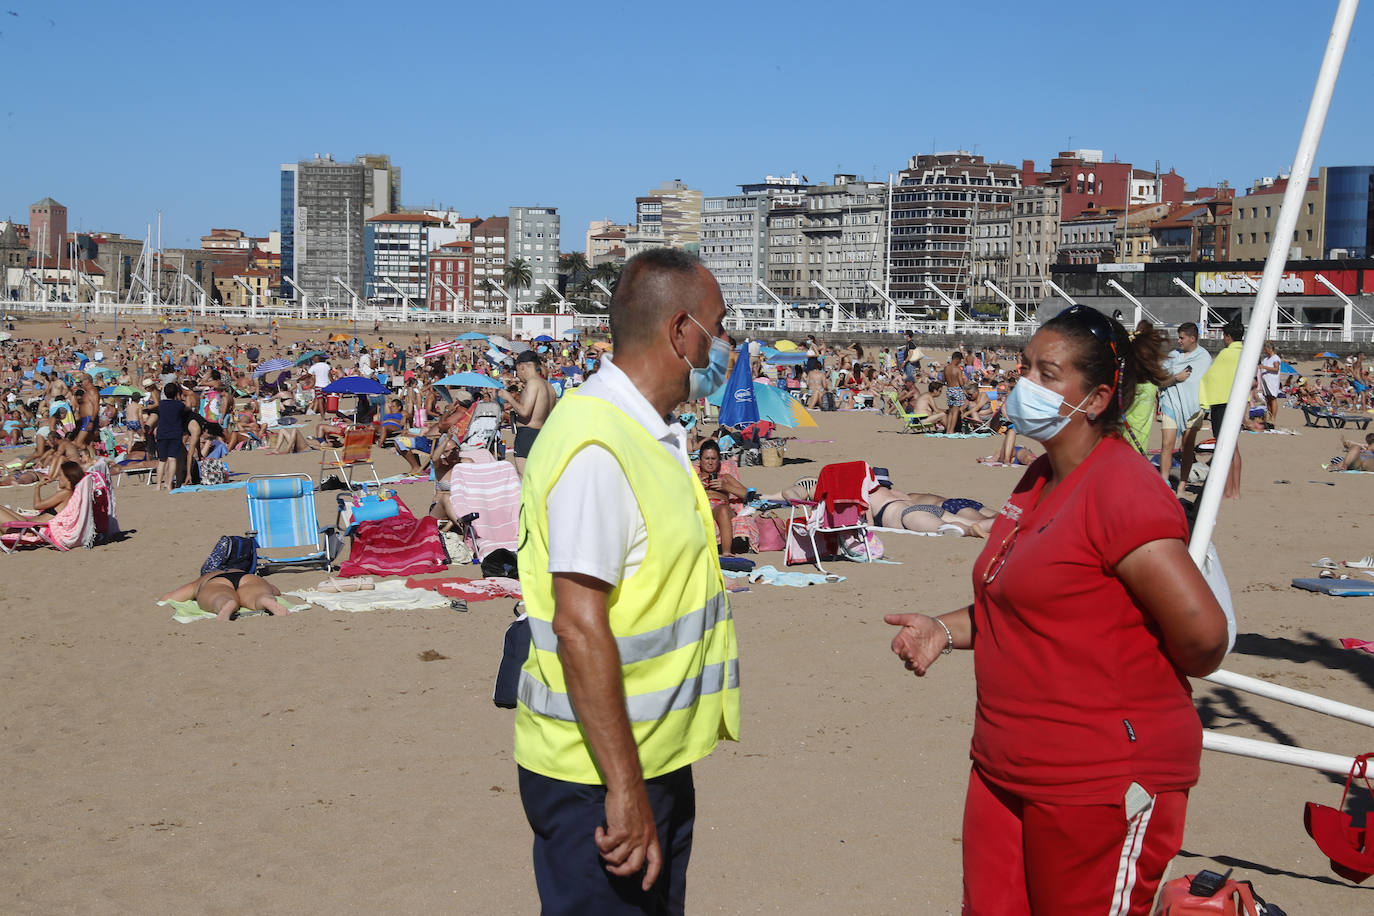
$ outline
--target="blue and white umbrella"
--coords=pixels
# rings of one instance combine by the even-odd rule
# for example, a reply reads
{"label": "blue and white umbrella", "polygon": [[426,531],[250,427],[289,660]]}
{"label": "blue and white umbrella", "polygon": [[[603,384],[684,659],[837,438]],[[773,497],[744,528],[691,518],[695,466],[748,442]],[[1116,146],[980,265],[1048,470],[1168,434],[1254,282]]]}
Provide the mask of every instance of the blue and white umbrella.
{"label": "blue and white umbrella", "polygon": [[346,376],[332,382],[321,390],[326,394],[373,395],[384,395],[388,393],[386,386],[376,380],[361,376]]}
{"label": "blue and white umbrella", "polygon": [[292,360],[285,358],[275,358],[266,361],[257,366],[253,373],[255,377],[260,377],[270,373],[278,372],[291,369],[294,365]]}
{"label": "blue and white umbrella", "polygon": [[492,388],[501,389],[505,387],[501,382],[485,374],[473,372],[461,372],[446,377],[439,380],[433,384],[449,387],[484,388]]}

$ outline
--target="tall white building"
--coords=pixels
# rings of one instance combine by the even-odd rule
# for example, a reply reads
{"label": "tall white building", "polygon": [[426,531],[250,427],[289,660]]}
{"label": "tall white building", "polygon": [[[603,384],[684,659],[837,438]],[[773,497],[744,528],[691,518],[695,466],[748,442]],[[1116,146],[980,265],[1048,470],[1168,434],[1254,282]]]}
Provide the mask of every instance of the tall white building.
{"label": "tall white building", "polygon": [[509,291],[516,299],[516,311],[529,311],[537,300],[547,289],[543,280],[557,287],[557,264],[560,251],[560,228],[558,210],[552,207],[510,207],[509,212],[509,234],[508,263],[519,257],[529,264],[531,272],[531,284],[529,288]]}
{"label": "tall white building", "polygon": [[772,306],[770,301],[756,283],[765,279],[768,223],[768,212],[774,201],[788,201],[799,205],[804,198],[806,185],[794,174],[789,177],[766,176],[763,182],[741,185],[739,194],[707,197],[702,200],[699,257],[720,285],[725,303],[730,307]]}

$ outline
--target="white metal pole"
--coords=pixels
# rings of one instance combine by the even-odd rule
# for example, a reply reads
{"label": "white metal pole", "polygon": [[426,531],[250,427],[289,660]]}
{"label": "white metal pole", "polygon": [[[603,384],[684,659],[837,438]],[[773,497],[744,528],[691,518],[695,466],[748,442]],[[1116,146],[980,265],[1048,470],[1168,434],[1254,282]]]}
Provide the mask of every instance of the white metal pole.
{"label": "white metal pole", "polygon": [[953,334],[955,330],[955,318],[958,301],[951,298],[932,281],[927,276],[923,281],[924,285],[936,295],[947,307],[947,334]]}
{"label": "white metal pole", "polygon": [[832,315],[831,328],[832,333],[838,332],[841,309],[840,302],[818,281],[812,280],[809,285],[819,291],[831,304],[833,311]]}
{"label": "white metal pole", "polygon": [[1008,336],[1014,336],[1016,333],[1016,305],[1015,301],[990,280],[984,280],[984,286],[992,292],[1004,302],[1008,308],[1008,323],[1007,332]]}
{"label": "white metal pole", "polygon": [[453,306],[451,310],[453,317],[453,321],[456,322],[460,297],[454,291],[450,286],[437,276],[434,276],[430,278],[449,294],[453,301]]}
{"label": "white metal pole", "polygon": [[1126,290],[1113,278],[1107,281],[1108,286],[1132,303],[1134,307],[1134,315],[1132,324],[1128,331],[1133,332],[1140,322],[1146,311],[1140,301]]}
{"label": "white metal pole", "polygon": [[1203,749],[1234,755],[1303,767],[1343,775],[1349,774],[1354,761],[1352,757],[1282,745],[1203,730]]}
{"label": "white metal pole", "polygon": [[351,320],[356,323],[359,298],[358,294],[346,283],[340,277],[336,276],[333,279],[342,289],[348,292],[351,298]]}
{"label": "white metal pole", "polygon": [[888,331],[892,333],[896,333],[897,317],[897,305],[885,289],[880,289],[873,281],[869,280],[864,282],[883,299],[887,307],[887,317]]}
{"label": "white metal pole", "polygon": [[1210,321],[1210,306],[1209,302],[1179,278],[1175,276],[1171,281],[1196,301],[1199,305],[1199,318],[1197,323],[1199,328],[1199,338],[1206,338],[1207,328]]}
{"label": "white metal pole", "polygon": [[567,307],[569,313],[573,312],[570,304],[563,295],[559,293],[555,285],[545,278],[541,278],[540,282],[548,288],[555,295],[558,300],[558,314],[563,314],[564,307]]}
{"label": "white metal pole", "polygon": [[389,277],[383,276],[382,280],[393,288],[397,293],[401,295],[403,301],[402,310],[402,321],[408,321],[412,304],[407,294]]}
{"label": "white metal pole", "polygon": [[[890,171],[888,181],[886,234],[884,256],[884,298],[891,302],[888,298],[890,294],[891,270],[891,251],[893,176]],[[893,305],[892,320],[895,329],[895,305]]]}
{"label": "white metal pole", "polygon": [[1212,538],[1223,490],[1236,447],[1251,384],[1256,372],[1270,317],[1276,308],[1279,283],[1286,264],[1289,243],[1294,231],[1359,0],[1340,0],[1292,167],[1249,327],[1246,333],[1206,483],[1199,499],[1197,516],[1189,549],[1193,560],[1201,567]]}
{"label": "white metal pole", "polygon": [[1326,278],[1319,273],[1314,276],[1316,281],[1324,286],[1343,302],[1342,341],[1351,342],[1353,338],[1353,301],[1345,294],[1336,287]]}
{"label": "white metal pole", "polygon": [[1071,296],[1050,279],[1046,277],[1042,282],[1057,295],[1062,298],[1068,303],[1070,307],[1074,306],[1078,304]]}
{"label": "white metal pole", "polygon": [[768,295],[774,301],[774,323],[777,328],[781,330],[785,328],[784,311],[784,303],[762,280],[756,279],[755,282],[756,286]]}
{"label": "white metal pole", "polygon": [[1206,678],[1213,683],[1291,705],[1374,728],[1374,711],[1290,688],[1259,679],[1223,670],[1219,670]]}

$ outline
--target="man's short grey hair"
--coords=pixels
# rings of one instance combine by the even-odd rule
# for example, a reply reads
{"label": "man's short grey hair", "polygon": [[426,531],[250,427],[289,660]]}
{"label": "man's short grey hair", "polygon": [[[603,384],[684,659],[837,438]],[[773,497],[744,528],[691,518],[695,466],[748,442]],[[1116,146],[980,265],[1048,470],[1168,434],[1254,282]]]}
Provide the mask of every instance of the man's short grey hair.
{"label": "man's short grey hair", "polygon": [[649,249],[631,258],[625,265],[611,299],[609,323],[613,340],[617,348],[627,345],[633,347],[649,343],[657,330],[676,309],[688,304],[684,294],[696,277],[701,264],[698,258],[684,250],[664,247]]}

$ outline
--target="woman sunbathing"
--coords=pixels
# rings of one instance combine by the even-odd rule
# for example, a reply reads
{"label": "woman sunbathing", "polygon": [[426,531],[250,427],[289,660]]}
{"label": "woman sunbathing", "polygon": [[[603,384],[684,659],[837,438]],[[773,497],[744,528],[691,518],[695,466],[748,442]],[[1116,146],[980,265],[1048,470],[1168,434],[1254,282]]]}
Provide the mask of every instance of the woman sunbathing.
{"label": "woman sunbathing", "polygon": [[162,601],[195,601],[202,609],[213,612],[219,620],[236,620],[240,608],[266,611],[273,616],[283,616],[289,611],[277,598],[282,591],[261,577],[244,571],[228,569],[210,572],[163,595]]}
{"label": "woman sunbathing", "polygon": [[59,486],[58,490],[46,497],[41,495],[44,486],[53,481],[43,480],[36,482],[33,497],[33,513],[26,514],[4,506],[0,506],[0,522],[21,522],[54,517],[67,505],[77,485],[85,474],[81,465],[74,461],[68,460],[60,464],[60,472],[55,479]]}
{"label": "woman sunbathing", "polygon": [[869,514],[874,525],[880,527],[901,528],[913,531],[972,537],[985,537],[996,515],[983,508],[979,501],[963,498],[944,498],[936,494],[920,493],[903,494],[881,487],[869,497]]}

